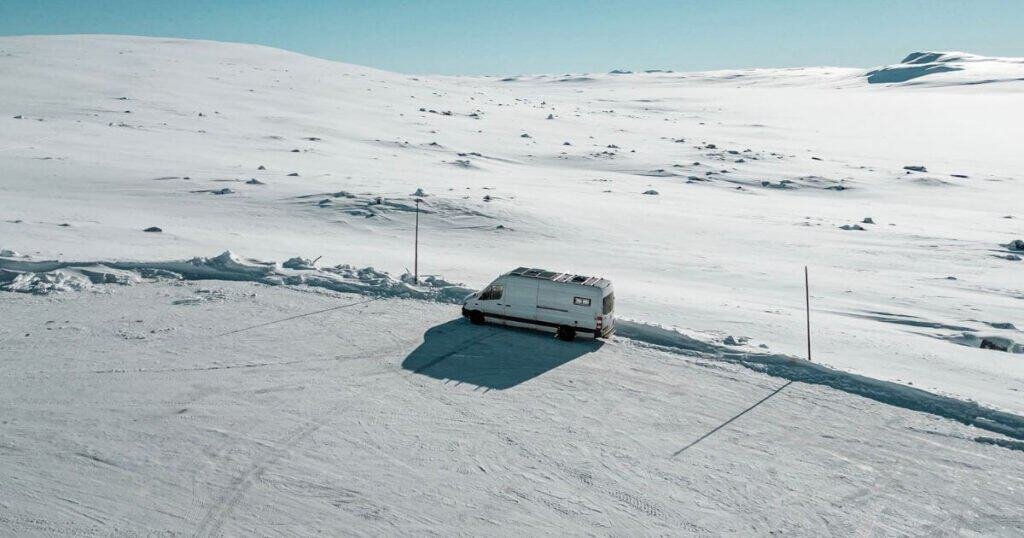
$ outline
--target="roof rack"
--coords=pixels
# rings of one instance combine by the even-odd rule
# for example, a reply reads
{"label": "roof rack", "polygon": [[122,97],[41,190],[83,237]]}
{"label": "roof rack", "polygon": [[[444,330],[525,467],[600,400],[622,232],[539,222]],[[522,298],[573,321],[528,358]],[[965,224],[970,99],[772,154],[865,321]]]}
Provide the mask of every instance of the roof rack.
{"label": "roof rack", "polygon": [[546,280],[561,283],[568,283],[586,286],[592,286],[604,288],[611,284],[608,280],[598,277],[561,273],[543,269],[535,268],[519,267],[506,273],[509,275]]}

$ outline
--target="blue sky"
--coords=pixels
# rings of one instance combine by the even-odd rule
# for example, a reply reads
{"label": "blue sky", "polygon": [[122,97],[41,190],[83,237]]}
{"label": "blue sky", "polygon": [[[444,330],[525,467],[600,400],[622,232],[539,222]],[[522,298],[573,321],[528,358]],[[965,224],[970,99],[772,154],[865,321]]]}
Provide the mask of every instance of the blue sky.
{"label": "blue sky", "polygon": [[865,67],[893,63],[914,50],[959,50],[996,56],[1024,56],[1024,0],[921,1],[879,0],[823,1],[809,0],[631,1],[410,1],[240,0],[236,1],[154,0],[113,1],[63,0],[0,0],[0,35],[99,33],[185,37],[264,44],[326,58],[409,73],[493,74],[601,72],[616,68],[694,70],[730,68],[830,65]]}

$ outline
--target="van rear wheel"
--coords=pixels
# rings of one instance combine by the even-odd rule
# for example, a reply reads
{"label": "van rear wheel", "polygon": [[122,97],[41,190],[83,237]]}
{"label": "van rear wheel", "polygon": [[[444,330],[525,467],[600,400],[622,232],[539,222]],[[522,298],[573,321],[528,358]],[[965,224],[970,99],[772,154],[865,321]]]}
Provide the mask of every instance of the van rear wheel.
{"label": "van rear wheel", "polygon": [[560,326],[557,331],[556,335],[560,340],[567,341],[572,341],[575,339],[576,333],[575,329],[571,327],[565,326]]}
{"label": "van rear wheel", "polygon": [[480,325],[484,324],[485,320],[482,312],[474,310],[469,313],[469,319],[472,324],[476,325]]}

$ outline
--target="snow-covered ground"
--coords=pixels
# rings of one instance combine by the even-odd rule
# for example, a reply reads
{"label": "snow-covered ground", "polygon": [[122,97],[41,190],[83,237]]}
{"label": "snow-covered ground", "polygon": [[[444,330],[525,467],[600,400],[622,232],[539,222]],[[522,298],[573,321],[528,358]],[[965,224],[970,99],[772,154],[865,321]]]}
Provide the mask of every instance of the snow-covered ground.
{"label": "snow-covered ground", "polygon": [[[692,446],[701,436],[780,387],[787,381],[707,356],[688,357],[634,338],[563,343],[545,334],[468,324],[454,305],[410,299],[376,299],[309,288],[222,281],[166,282],[112,287],[99,294],[0,294],[2,373],[0,444],[0,524],[5,534],[292,534],[642,534],[950,535],[1018,535],[1024,528],[1020,495],[1024,488],[1024,445],[997,434],[812,383],[794,383],[720,431]],[[333,308],[315,317],[287,318]]]}
{"label": "snow-covered ground", "polygon": [[[1021,532],[1018,472],[1024,403],[1024,253],[1024,188],[1024,64],[1021,59],[980,57],[964,53],[915,53],[887,67],[457,77],[394,74],[251,45],[107,36],[0,38],[0,285],[0,299],[4,405],[12,411],[0,429],[3,477],[18,476],[21,489],[0,498],[0,517],[25,530],[126,528],[245,531],[259,524],[444,532],[441,521],[484,532],[494,521],[589,532],[603,529],[763,532],[799,525],[818,533],[875,524],[888,533],[937,531],[943,525],[986,533]],[[615,282],[621,336],[600,347],[564,346],[527,333],[463,326],[450,302],[508,269],[523,265],[602,275]],[[217,338],[212,335],[338,304],[340,292],[378,301]],[[674,452],[789,380],[797,382],[720,433],[674,458]],[[414,201],[422,197],[420,271],[440,277],[425,285],[410,285]],[[791,358],[804,356],[803,266],[810,268],[815,367]],[[82,476],[59,514],[53,512],[60,476],[69,469]],[[124,504],[153,487],[152,506]]]}

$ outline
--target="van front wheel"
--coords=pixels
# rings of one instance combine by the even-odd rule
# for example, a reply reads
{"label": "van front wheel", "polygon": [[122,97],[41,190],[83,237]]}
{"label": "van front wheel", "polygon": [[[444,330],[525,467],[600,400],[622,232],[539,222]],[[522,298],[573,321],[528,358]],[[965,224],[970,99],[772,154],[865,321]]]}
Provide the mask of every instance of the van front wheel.
{"label": "van front wheel", "polygon": [[572,341],[575,339],[576,333],[575,329],[571,327],[565,326],[560,326],[557,331],[556,335],[560,340],[567,341]]}
{"label": "van front wheel", "polygon": [[484,324],[485,320],[482,312],[474,310],[469,313],[469,319],[472,324],[476,325],[480,325]]}

